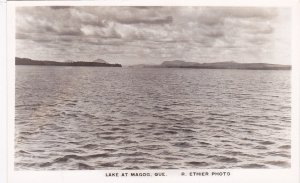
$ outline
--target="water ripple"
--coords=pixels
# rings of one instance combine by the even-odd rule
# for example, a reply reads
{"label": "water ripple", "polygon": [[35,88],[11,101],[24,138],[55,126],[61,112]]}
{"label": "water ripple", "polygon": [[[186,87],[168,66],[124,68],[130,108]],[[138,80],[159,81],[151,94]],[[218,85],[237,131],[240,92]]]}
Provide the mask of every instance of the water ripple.
{"label": "water ripple", "polygon": [[188,169],[203,168],[289,168],[291,155],[290,130],[291,115],[290,84],[290,71],[255,71],[221,70],[165,69],[104,68],[16,66],[15,141],[15,169],[20,170],[81,170],[104,169],[173,169],[184,168]]}

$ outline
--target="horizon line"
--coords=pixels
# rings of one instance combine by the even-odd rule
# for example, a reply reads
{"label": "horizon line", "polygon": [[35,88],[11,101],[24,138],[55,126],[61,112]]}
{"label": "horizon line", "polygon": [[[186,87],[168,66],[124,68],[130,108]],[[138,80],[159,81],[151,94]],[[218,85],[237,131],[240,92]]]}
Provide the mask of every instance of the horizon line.
{"label": "horizon line", "polygon": [[[233,62],[231,63],[246,64],[266,64],[277,65],[288,66],[292,66],[292,64],[279,64],[264,62],[247,62],[243,63],[230,60],[232,61],[225,61],[207,62],[192,62],[191,60],[191,63],[207,64],[216,63],[228,63]],[[29,59],[35,61],[43,62],[47,61],[63,63],[78,62],[91,62],[98,63],[93,61],[101,59],[109,64],[113,64],[111,63],[106,61],[106,60],[99,58],[92,61],[85,61],[81,60],[75,61],[74,60],[66,61],[68,60],[64,61],[46,60],[36,60],[31,58],[25,57],[19,57],[15,56],[15,58],[25,59]],[[138,64],[129,64],[113,63],[116,64],[120,64],[124,66],[131,66],[140,65],[151,66],[160,65],[164,63],[164,62],[181,61],[186,62],[190,62],[190,61],[175,59],[174,60],[170,60],[162,61],[161,63],[155,64],[142,64],[144,63]]]}

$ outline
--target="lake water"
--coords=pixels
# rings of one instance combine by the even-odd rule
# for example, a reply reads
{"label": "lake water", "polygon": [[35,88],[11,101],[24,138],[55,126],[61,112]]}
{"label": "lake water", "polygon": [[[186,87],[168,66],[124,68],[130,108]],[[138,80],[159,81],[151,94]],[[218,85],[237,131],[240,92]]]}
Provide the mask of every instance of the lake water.
{"label": "lake water", "polygon": [[290,71],[227,70],[185,69],[133,68],[71,67],[40,66],[16,66],[15,139],[15,170],[22,170],[125,169],[186,169],[227,168],[286,168],[290,167],[291,88],[290,83]]}

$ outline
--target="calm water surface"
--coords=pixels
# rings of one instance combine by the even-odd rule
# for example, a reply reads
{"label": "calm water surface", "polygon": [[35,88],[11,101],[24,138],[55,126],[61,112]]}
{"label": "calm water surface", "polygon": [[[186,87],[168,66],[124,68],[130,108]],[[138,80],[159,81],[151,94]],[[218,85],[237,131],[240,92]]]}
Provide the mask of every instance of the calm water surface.
{"label": "calm water surface", "polygon": [[186,169],[205,168],[285,168],[290,167],[290,132],[291,113],[290,71],[215,70],[195,69],[150,69],[81,67],[29,66],[16,66],[16,70],[15,163],[15,170],[110,169],[175,169],[182,168]]}

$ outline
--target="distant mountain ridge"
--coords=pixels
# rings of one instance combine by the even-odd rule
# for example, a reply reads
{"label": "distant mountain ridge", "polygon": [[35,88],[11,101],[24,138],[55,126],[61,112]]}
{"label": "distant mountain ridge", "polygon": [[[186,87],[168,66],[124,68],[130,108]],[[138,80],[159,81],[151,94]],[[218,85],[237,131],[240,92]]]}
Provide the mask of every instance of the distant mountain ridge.
{"label": "distant mountain ridge", "polygon": [[46,61],[34,60],[27,58],[22,58],[16,57],[15,60],[15,65],[31,65],[50,66],[81,66],[100,67],[122,67],[122,65],[120,64],[110,64],[105,61],[101,59],[97,59],[97,60],[91,62],[81,61],[71,61],[69,60],[65,62],[50,61]]}
{"label": "distant mountain ridge", "polygon": [[255,70],[290,70],[292,66],[288,65],[271,64],[265,63],[240,63],[232,61],[222,62],[204,63],[188,62],[176,60],[174,61],[167,61],[163,62],[160,66],[162,67],[169,68],[194,68],[213,69],[236,69]]}
{"label": "distant mountain ridge", "polygon": [[[130,66],[128,67],[139,68],[184,68],[207,69],[231,69],[252,70],[290,70],[292,66],[288,65],[273,64],[265,63],[240,63],[233,61],[206,63],[188,62],[181,60],[174,60],[172,61],[165,61],[160,64],[156,65],[150,65],[142,64]],[[73,61],[69,60],[65,62],[47,61],[34,60],[27,58],[23,58],[15,57],[15,65],[29,65],[62,66],[80,66],[103,67],[122,67],[122,64],[111,64],[101,59],[97,59],[91,62],[81,61]]]}
{"label": "distant mountain ridge", "polygon": [[174,60],[172,61],[165,61],[163,62],[159,65],[142,65],[132,66],[130,67],[147,68],[185,68],[206,69],[232,69],[251,70],[290,70],[292,66],[288,65],[273,64],[263,63],[240,63],[233,61],[206,63],[188,62],[181,60]]}
{"label": "distant mountain ridge", "polygon": [[193,67],[201,65],[199,64],[201,63],[192,62],[188,62],[180,60],[176,60],[172,61],[164,61],[161,65],[161,66],[166,67],[180,67],[178,66]]}

